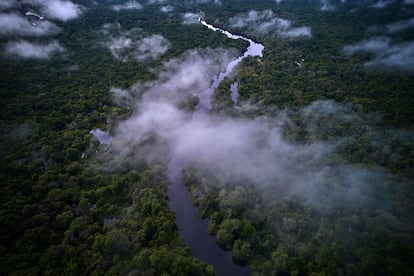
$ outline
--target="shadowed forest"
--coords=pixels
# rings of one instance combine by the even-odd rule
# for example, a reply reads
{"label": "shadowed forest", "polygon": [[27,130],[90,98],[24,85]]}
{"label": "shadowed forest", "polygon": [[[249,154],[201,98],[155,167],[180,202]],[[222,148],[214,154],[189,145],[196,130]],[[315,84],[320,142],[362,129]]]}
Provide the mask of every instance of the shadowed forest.
{"label": "shadowed forest", "polygon": [[[0,275],[217,275],[214,267],[195,258],[180,236],[175,220],[176,214],[169,209],[167,167],[172,157],[179,156],[186,160],[183,180],[201,217],[209,219],[208,233],[216,236],[219,247],[232,252],[235,263],[249,266],[255,275],[414,275],[414,161],[413,118],[414,94],[414,5],[412,1],[256,0],[137,0],[74,0],[24,1],[4,0],[0,5],[0,154]],[[263,56],[246,57],[213,93],[209,118],[196,120],[191,115],[199,102],[199,96],[230,61],[242,55],[248,46],[247,41],[230,39],[199,24],[199,18],[235,34],[242,35],[264,45]],[[237,101],[231,94],[237,83]]]}

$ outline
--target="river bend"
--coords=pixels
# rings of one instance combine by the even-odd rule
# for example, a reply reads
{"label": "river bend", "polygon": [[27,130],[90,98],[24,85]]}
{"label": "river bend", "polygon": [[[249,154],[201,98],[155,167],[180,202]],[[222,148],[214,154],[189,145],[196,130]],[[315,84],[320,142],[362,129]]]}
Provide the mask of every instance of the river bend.
{"label": "river bend", "polygon": [[[180,234],[183,238],[186,245],[190,247],[194,256],[199,259],[213,266],[218,274],[223,276],[230,275],[251,275],[251,271],[249,267],[239,266],[233,262],[231,251],[225,251],[218,246],[215,236],[208,235],[207,230],[209,220],[200,218],[199,214],[191,201],[189,193],[183,183],[183,179],[182,172],[186,161],[177,156],[173,156],[168,166],[167,172],[167,176],[170,182],[168,187],[169,207],[176,215],[176,222]],[[211,30],[221,32],[230,39],[241,39],[249,42],[249,46],[242,56],[240,56],[228,63],[225,70],[215,77],[211,86],[199,95],[200,100],[193,114],[193,119],[207,117],[211,106],[211,96],[219,85],[245,57],[252,56],[257,56],[262,57],[262,53],[264,46],[240,35],[235,35],[225,30],[216,27],[201,19],[198,21]]]}

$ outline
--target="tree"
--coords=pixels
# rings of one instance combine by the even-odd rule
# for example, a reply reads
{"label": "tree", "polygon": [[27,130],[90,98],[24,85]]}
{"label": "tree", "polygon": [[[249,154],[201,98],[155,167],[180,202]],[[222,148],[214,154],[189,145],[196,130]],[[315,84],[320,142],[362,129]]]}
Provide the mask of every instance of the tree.
{"label": "tree", "polygon": [[253,252],[252,252],[250,243],[239,239],[238,239],[234,242],[232,250],[234,258],[240,261],[244,261],[242,262],[248,261],[251,257]]}

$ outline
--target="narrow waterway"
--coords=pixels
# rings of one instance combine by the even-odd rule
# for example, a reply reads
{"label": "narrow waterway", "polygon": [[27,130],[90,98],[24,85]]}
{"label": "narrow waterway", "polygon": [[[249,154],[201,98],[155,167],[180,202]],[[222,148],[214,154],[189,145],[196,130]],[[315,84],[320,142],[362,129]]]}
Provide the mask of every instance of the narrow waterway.
{"label": "narrow waterway", "polygon": [[[186,160],[182,160],[179,156],[173,156],[169,164],[167,171],[167,176],[170,182],[168,189],[169,205],[170,209],[176,213],[176,221],[179,231],[185,242],[191,249],[194,256],[214,267],[218,274],[223,276],[230,275],[250,275],[251,271],[249,267],[239,266],[233,262],[231,251],[226,251],[220,248],[216,241],[216,237],[208,235],[207,230],[209,220],[200,218],[196,209],[192,204],[189,193],[183,184],[182,172]],[[224,34],[231,39],[240,39],[250,42],[249,46],[243,55],[229,62],[225,70],[215,77],[211,86],[200,94],[200,101],[193,114],[193,120],[207,118],[211,105],[211,97],[215,90],[223,80],[226,77],[230,74],[237,64],[241,62],[244,57],[251,56],[261,56],[264,46],[249,39],[242,36],[232,34],[225,30],[215,27],[200,19],[200,23],[213,31],[218,31]]]}

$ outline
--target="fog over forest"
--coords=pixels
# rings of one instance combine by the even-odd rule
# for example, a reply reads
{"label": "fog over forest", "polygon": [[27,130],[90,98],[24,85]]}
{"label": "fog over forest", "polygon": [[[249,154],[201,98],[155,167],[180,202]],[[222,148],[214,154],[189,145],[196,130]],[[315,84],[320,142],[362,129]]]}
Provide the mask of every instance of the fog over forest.
{"label": "fog over forest", "polygon": [[[388,170],[380,166],[368,166],[361,164],[352,164],[343,160],[336,160],[332,158],[342,144],[346,144],[352,138],[345,133],[340,133],[328,140],[315,139],[306,144],[291,142],[284,138],[282,127],[289,123],[288,110],[281,110],[271,116],[262,116],[251,119],[211,115],[207,117],[193,117],[191,112],[180,109],[180,103],[184,102],[188,97],[197,96],[211,85],[211,81],[224,67],[234,53],[220,49],[202,49],[186,53],[183,58],[166,62],[158,74],[157,80],[133,85],[129,91],[112,89],[115,101],[119,103],[123,98],[128,105],[134,107],[133,115],[119,125],[115,130],[112,145],[116,158],[133,155],[136,148],[142,148],[136,154],[150,162],[176,157],[184,161],[197,164],[198,168],[214,174],[220,174],[238,183],[254,184],[267,193],[272,192],[276,198],[288,194],[300,199],[304,205],[309,205],[321,211],[333,209],[335,205],[349,204],[373,208],[392,208],[388,202],[382,203],[376,194],[385,189],[386,184],[393,176]],[[374,134],[378,115],[366,116],[362,119],[351,107],[332,101],[316,101],[296,112],[301,116],[306,123],[305,127],[310,134],[317,137],[323,132],[332,130],[342,124],[350,124],[354,129],[361,128]],[[381,141],[381,134],[377,133],[376,143],[378,148],[384,147],[390,141]],[[247,104],[240,109],[249,109],[251,105]],[[328,188],[329,196],[323,195]],[[334,121],[325,120],[334,117]]]}
{"label": "fog over forest", "polygon": [[414,0],[409,0],[0,0],[0,183],[0,275],[382,275],[414,275],[414,259],[414,121]]}

